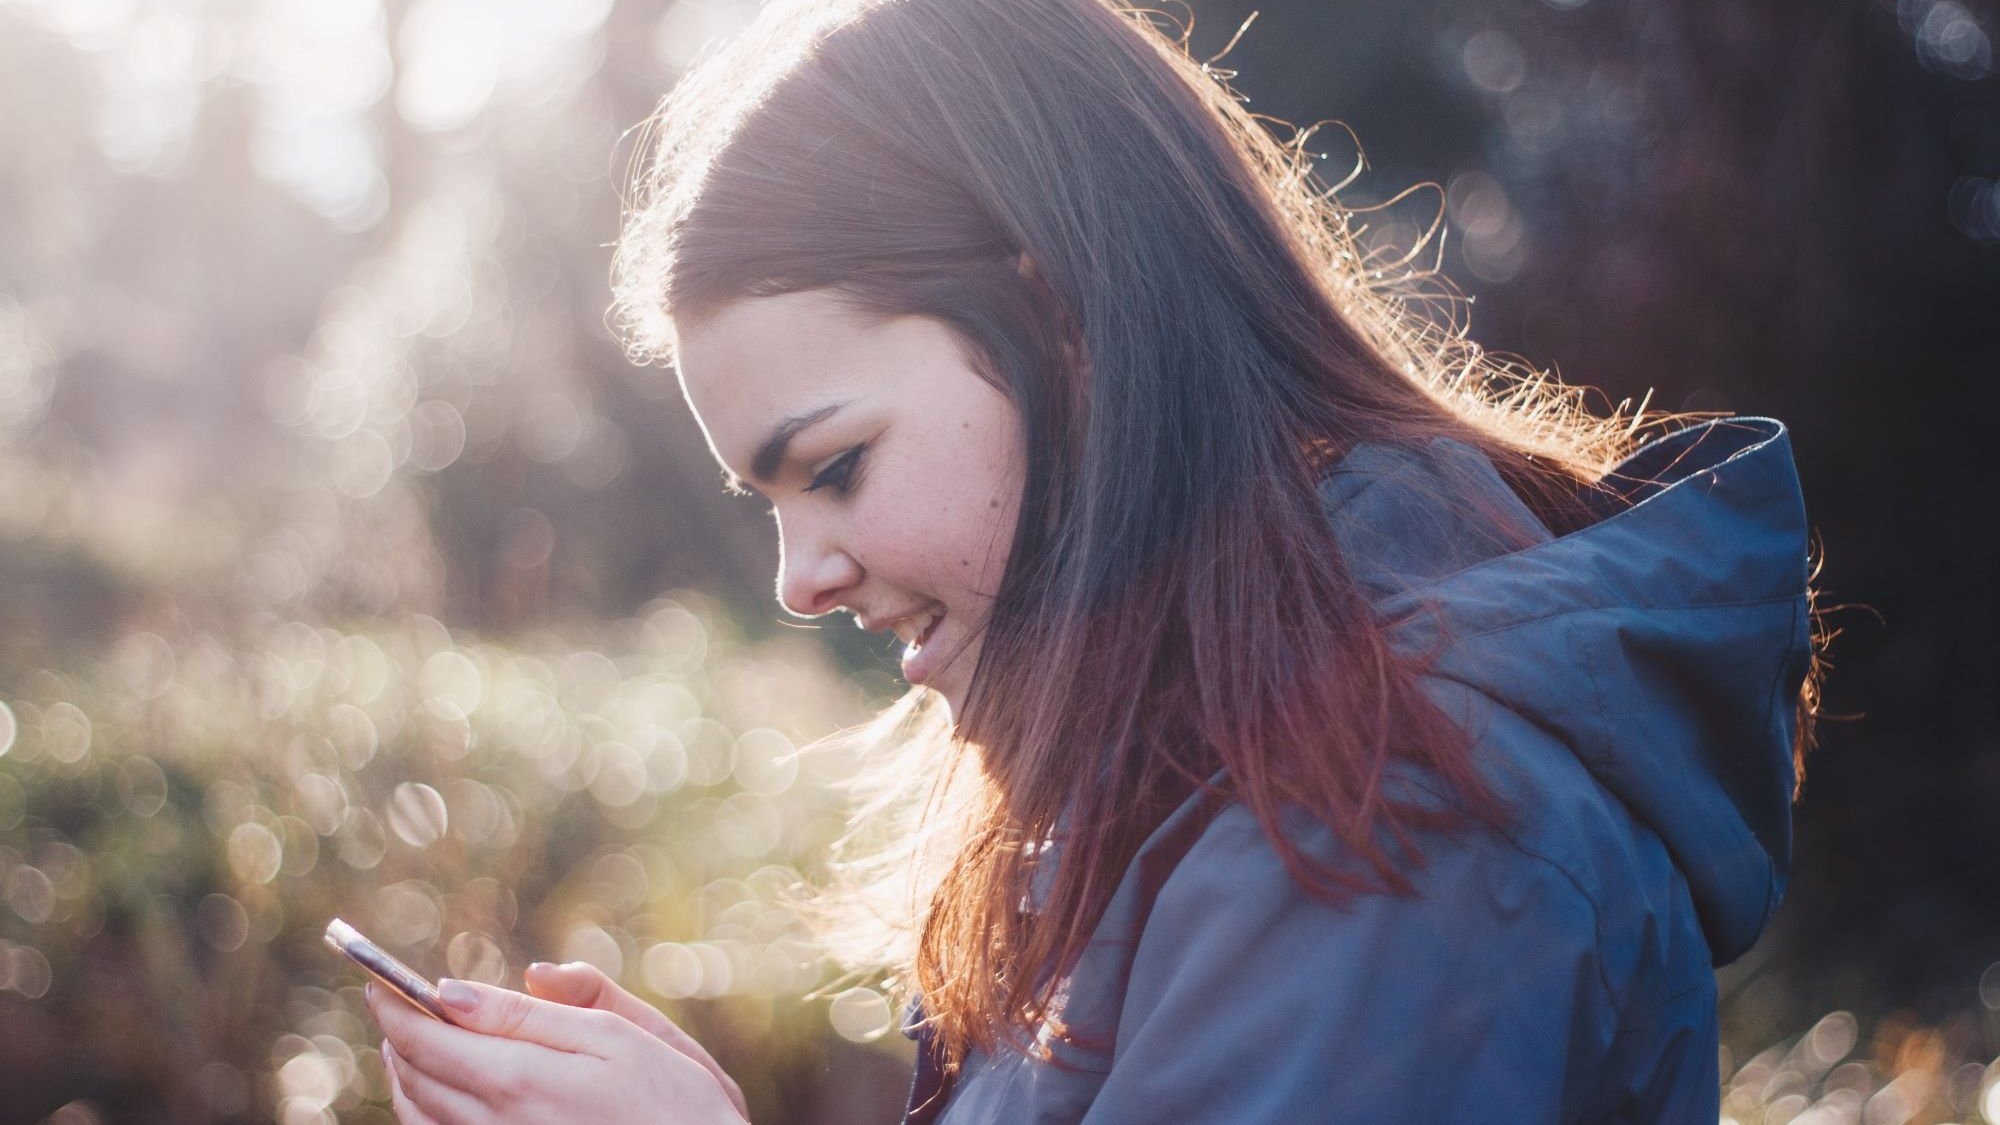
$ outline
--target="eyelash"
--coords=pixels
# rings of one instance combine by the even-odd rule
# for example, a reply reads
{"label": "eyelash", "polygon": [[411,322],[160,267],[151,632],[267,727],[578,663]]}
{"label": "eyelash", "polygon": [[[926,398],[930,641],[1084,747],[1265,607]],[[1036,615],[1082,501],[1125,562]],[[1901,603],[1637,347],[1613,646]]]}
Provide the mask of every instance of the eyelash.
{"label": "eyelash", "polygon": [[867,442],[850,448],[816,475],[803,491],[811,492],[832,486],[836,495],[847,496],[854,486],[854,477],[862,455],[867,450]]}

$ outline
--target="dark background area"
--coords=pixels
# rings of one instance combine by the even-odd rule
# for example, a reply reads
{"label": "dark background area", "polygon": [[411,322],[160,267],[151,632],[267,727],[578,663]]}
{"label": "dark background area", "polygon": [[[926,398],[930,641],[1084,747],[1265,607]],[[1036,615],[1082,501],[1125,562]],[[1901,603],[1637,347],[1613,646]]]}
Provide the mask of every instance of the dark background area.
{"label": "dark background area", "polygon": [[[1740,1008],[1788,1004],[1781,1022],[1796,1022],[1808,1007],[1911,1008],[1930,1021],[1971,1005],[1980,973],[2000,955],[2000,664],[1994,646],[2000,556],[1993,449],[2000,438],[2000,366],[1990,334],[2000,285],[2000,85],[1986,59],[1994,12],[1974,6],[1773,0],[1763,3],[1407,4],[1366,14],[1336,4],[1201,4],[1194,53],[1218,50],[1253,8],[1261,13],[1228,59],[1257,110],[1295,122],[1340,117],[1358,132],[1372,167],[1361,182],[1377,192],[1481,169],[1501,186],[1519,229],[1518,260],[1479,261],[1478,237],[1461,234],[1445,270],[1472,297],[1471,336],[1620,400],[1652,395],[1653,406],[1771,415],[1788,423],[1822,557],[1821,604],[1835,628],[1821,736],[1797,812],[1794,880],[1773,931],[1729,983]],[[1494,221],[1453,197],[1455,229]],[[1980,29],[1972,46],[1953,37],[1960,13]]]}

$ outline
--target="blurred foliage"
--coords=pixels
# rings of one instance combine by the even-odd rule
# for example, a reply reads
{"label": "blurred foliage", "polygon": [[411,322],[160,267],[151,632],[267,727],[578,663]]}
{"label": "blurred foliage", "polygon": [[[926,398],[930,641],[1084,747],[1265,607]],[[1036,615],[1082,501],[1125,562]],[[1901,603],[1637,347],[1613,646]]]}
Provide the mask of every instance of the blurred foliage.
{"label": "blurred foliage", "polygon": [[[326,919],[339,915],[428,972],[516,986],[530,960],[587,960],[676,1015],[730,1066],[764,1119],[847,1120],[811,1088],[833,1036],[871,1043],[889,1029],[888,1003],[865,986],[804,1000],[832,978],[793,912],[794,891],[845,821],[839,783],[853,764],[833,749],[800,754],[800,742],[862,719],[883,702],[829,667],[819,647],[795,640],[748,644],[699,596],[682,592],[572,644],[544,635],[501,646],[453,633],[422,614],[367,632],[270,619],[231,637],[128,633],[99,659],[27,677],[0,714],[0,983],[0,1065],[17,1112],[83,1095],[123,1120],[145,1105],[169,1119],[316,1120],[387,1097],[356,974],[320,943]],[[875,1069],[899,1079],[904,1060],[889,1055]]]}
{"label": "blurred foliage", "polygon": [[1850,1012],[1836,1011],[1819,1020],[1808,1032],[1765,1049],[1733,1070],[1724,1051],[1723,1125],[1878,1125],[1889,1122],[1917,1125],[2000,1120],[2000,1063],[1988,1064],[1968,1056],[1967,1046],[1979,1039],[1963,1019],[1941,1028],[1923,1028],[1901,1018],[1889,1018],[1866,1030]]}
{"label": "blurred foliage", "polygon": [[[797,755],[794,748],[871,714],[895,685],[803,634],[745,637],[739,609],[768,582],[768,525],[726,499],[666,373],[629,369],[603,327],[605,244],[614,230],[620,134],[671,81],[647,14],[596,4],[348,3],[0,3],[0,99],[38,107],[0,122],[0,584],[0,1079],[8,1121],[65,1114],[163,1120],[380,1120],[386,1091],[355,974],[319,942],[327,918],[343,916],[422,970],[514,985],[531,959],[590,960],[683,1020],[741,1080],[760,1120],[884,1121],[899,1107],[909,1055],[881,996],[863,987],[812,996],[831,980],[787,902],[842,824],[838,754]],[[656,38],[674,50],[699,31],[680,10]],[[701,18],[718,31],[745,10],[711,5]]]}
{"label": "blurred foliage", "polygon": [[[341,914],[422,970],[514,984],[530,959],[590,959],[685,1023],[745,1085],[758,1121],[888,1122],[900,1104],[909,1054],[878,994],[833,986],[786,900],[841,825],[844,758],[792,749],[866,716],[894,690],[885,654],[845,627],[790,633],[772,627],[769,521],[716,488],[716,471],[666,372],[629,368],[603,327],[607,262],[631,134],[680,68],[751,13],[753,0],[0,0],[0,499],[0,1120],[384,1120],[383,1085],[355,976],[318,943],[326,918]],[[1834,729],[1801,811],[1800,879],[1772,935],[1724,975],[1725,1113],[1740,1124],[2000,1122],[2000,994],[1989,847],[1954,868],[1992,807],[1991,739],[1991,597],[1901,607],[1901,592],[1983,589],[1994,527],[1955,517],[1956,538],[1925,537],[1934,475],[1981,492],[1953,450],[1991,448],[1990,348],[1981,334],[2000,231],[2000,135],[1990,9],[1970,0],[1742,4],[1537,0],[1369,6],[1274,0],[1228,60],[1260,112],[1353,124],[1372,165],[1345,198],[1361,206],[1439,181],[1372,219],[1370,237],[1402,247],[1444,212],[1446,272],[1480,300],[1475,336],[1656,406],[1770,411],[1791,421],[1838,576],[1916,627],[1840,665],[1951,725],[1877,719],[1878,739],[1946,748],[1922,769],[1842,751]],[[1248,0],[1202,0],[1194,51],[1218,52],[1251,9]],[[1879,371],[1928,371],[1880,409]],[[1353,152],[1328,151],[1326,178],[1345,177]],[[1829,861],[1847,838],[1875,841],[1865,855]]]}

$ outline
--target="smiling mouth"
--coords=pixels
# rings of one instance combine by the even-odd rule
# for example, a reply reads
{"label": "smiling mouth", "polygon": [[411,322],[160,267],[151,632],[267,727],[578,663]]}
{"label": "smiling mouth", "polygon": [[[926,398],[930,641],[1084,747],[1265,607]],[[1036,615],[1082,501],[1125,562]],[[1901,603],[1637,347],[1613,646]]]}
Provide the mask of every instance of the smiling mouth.
{"label": "smiling mouth", "polygon": [[943,607],[935,606],[923,612],[911,615],[895,623],[892,630],[911,651],[919,650],[945,614]]}

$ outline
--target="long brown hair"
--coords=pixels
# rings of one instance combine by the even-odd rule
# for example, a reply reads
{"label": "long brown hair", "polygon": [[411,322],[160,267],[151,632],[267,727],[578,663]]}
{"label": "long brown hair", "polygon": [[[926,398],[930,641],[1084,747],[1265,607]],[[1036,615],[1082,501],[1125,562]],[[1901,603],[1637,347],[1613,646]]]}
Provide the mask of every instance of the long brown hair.
{"label": "long brown hair", "polygon": [[[657,131],[617,254],[615,317],[639,358],[669,358],[668,318],[696,318],[745,296],[831,287],[867,308],[942,320],[1021,412],[1027,473],[1010,561],[990,615],[979,665],[954,730],[917,691],[883,721],[883,795],[861,817],[853,901],[885,914],[883,957],[909,965],[949,1061],[1060,1019],[1053,996],[1138,846],[1167,811],[1221,773],[1227,792],[1253,811],[1296,880],[1322,897],[1408,891],[1418,832],[1505,821],[1459,730],[1423,694],[1420,662],[1397,657],[1342,560],[1314,488],[1325,469],[1361,441],[1420,444],[1443,435],[1478,446],[1553,529],[1567,528],[1574,497],[1633,447],[1645,414],[1594,416],[1573,389],[1487,354],[1413,305],[1414,280],[1363,248],[1336,196],[1314,178],[1300,139],[1280,140],[1149,17],[1095,0],[811,0],[768,7],[751,30],[685,76],[650,125]],[[1358,862],[1332,867],[1304,856],[1278,827],[1288,805],[1335,829]],[[1448,814],[1400,803],[1381,784],[1398,761],[1430,771],[1453,797]]]}

